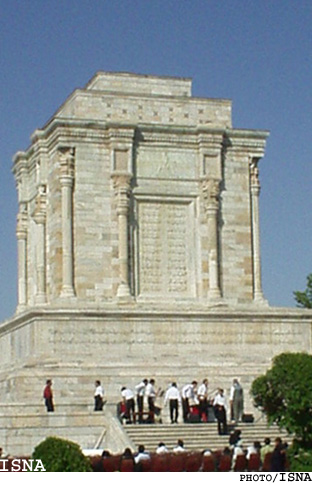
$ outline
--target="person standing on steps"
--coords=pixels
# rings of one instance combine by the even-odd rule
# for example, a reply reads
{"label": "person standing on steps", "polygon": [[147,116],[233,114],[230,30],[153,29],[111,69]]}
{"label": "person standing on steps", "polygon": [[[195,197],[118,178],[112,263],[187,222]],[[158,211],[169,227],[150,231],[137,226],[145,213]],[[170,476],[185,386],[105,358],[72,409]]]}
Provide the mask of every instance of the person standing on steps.
{"label": "person standing on steps", "polygon": [[143,379],[135,388],[137,404],[138,412],[138,419],[139,423],[143,423],[144,401],[144,397],[146,389],[147,383],[148,385],[148,381],[147,379]]}
{"label": "person standing on steps", "polygon": [[213,403],[216,419],[217,417],[218,425],[218,433],[219,435],[223,435],[227,434],[227,422],[226,415],[227,407],[226,398],[225,398],[223,389],[219,388],[218,392],[214,399]]}
{"label": "person standing on steps", "polygon": [[121,395],[123,399],[123,401],[126,407],[127,424],[131,424],[133,421],[134,425],[136,421],[135,411],[135,407],[134,394],[131,389],[122,386],[121,391]]}
{"label": "person standing on steps", "polygon": [[243,389],[241,385],[238,380],[237,378],[233,379],[233,383],[230,390],[230,399],[231,415],[231,419],[236,423],[237,423],[242,419],[244,404]]}
{"label": "person standing on steps", "polygon": [[101,382],[98,380],[96,380],[95,383],[95,389],[94,398],[95,404],[94,411],[101,411],[103,410],[104,400],[103,402],[104,393],[102,385],[101,387]]}
{"label": "person standing on steps", "polygon": [[43,393],[43,397],[45,401],[45,405],[47,409],[48,412],[54,412],[53,394],[52,389],[52,380],[50,379],[49,378],[46,382],[46,384]]}
{"label": "person standing on steps", "polygon": [[208,418],[208,380],[207,378],[203,380],[202,384],[198,387],[197,396],[199,403],[199,414],[201,422],[207,422]]}
{"label": "person standing on steps", "polygon": [[171,424],[179,422],[178,421],[178,408],[181,401],[181,398],[179,390],[177,389],[177,385],[174,381],[168,389],[165,396],[164,402],[164,406],[166,405],[169,400],[169,404],[170,414]]}
{"label": "person standing on steps", "polygon": [[196,393],[197,381],[194,380],[191,384],[186,384],[182,389],[182,401],[183,419],[184,423],[187,423],[189,419],[190,409],[190,402],[189,404],[190,399],[195,400],[196,396]]}
{"label": "person standing on steps", "polygon": [[155,381],[154,379],[150,379],[149,383],[147,384],[145,393],[147,398],[148,405],[149,411],[149,417],[148,422],[152,424],[153,423],[155,422],[155,402],[156,398]]}

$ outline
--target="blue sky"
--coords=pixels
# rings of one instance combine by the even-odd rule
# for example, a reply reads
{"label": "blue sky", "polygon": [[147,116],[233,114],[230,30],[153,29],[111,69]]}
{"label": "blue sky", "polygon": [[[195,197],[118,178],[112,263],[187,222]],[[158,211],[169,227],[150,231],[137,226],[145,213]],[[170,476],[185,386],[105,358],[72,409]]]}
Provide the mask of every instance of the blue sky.
{"label": "blue sky", "polygon": [[147,74],[193,77],[193,96],[233,99],[233,124],[235,128],[264,129],[270,131],[266,155],[260,162],[261,194],[261,237],[263,288],[266,297],[272,306],[294,306],[293,290],[305,289],[307,273],[312,272],[312,229],[311,225],[312,147],[310,141],[312,130],[312,4],[310,0],[86,0],[0,0],[0,157],[1,175],[0,206],[0,321],[13,315],[16,305],[16,247],[15,230],[17,206],[14,179],[11,173],[12,157],[16,151],[26,149],[30,143],[29,138],[35,129],[42,127],[75,88],[84,86],[97,71],[126,71]]}

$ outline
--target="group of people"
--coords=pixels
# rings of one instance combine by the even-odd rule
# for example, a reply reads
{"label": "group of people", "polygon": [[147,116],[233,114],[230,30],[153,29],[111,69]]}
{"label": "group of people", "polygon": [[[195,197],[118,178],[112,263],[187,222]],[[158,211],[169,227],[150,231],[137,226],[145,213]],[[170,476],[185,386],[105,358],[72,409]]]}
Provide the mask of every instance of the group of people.
{"label": "group of people", "polygon": [[[160,407],[156,405],[156,398],[164,397],[163,406],[169,405],[169,412],[171,424],[178,423],[179,413],[180,408],[182,407],[182,417],[184,423],[191,422],[207,422],[209,409],[213,409],[214,415],[218,423],[218,434],[227,434],[227,415],[229,410],[231,422],[237,423],[242,419],[244,403],[243,396],[243,389],[238,379],[234,379],[230,390],[229,402],[230,406],[228,410],[228,403],[222,388],[209,393],[208,380],[206,377],[200,384],[195,380],[179,389],[176,382],[172,383],[165,392],[160,389],[156,390],[154,378],[148,379],[145,378],[135,386],[134,391],[128,387],[123,386],[121,389],[121,397],[122,399],[120,412],[125,418],[127,423],[155,423],[155,416],[160,414]],[[104,390],[99,379],[95,381],[94,402],[94,411],[102,411],[105,403],[104,396]],[[47,379],[43,394],[46,407],[48,412],[53,412],[54,408],[52,386],[52,379]]]}
{"label": "group of people", "polygon": [[[155,414],[159,412],[159,408],[155,405],[156,398],[162,394],[161,389],[156,390],[155,385],[155,379],[144,379],[135,386],[135,393],[128,387],[122,387],[121,390],[122,403],[124,406],[124,415],[128,423],[136,423],[136,417],[138,417],[138,422],[141,423],[145,422],[154,423],[155,421]],[[144,419],[144,408],[146,405],[148,409],[146,419]],[[137,405],[137,414],[135,408]]]}
{"label": "group of people", "polygon": [[[239,429],[230,434],[229,446],[221,450],[215,452],[208,448],[202,451],[201,455],[204,457],[211,457],[215,464],[215,469],[218,470],[220,462],[222,456],[227,457],[229,466],[228,470],[230,469],[236,471],[236,464],[240,455],[244,456],[244,462],[246,464],[241,466],[247,468],[253,457],[257,460],[252,462],[256,470],[282,472],[286,470],[287,466],[287,459],[286,455],[287,443],[283,443],[280,437],[275,439],[274,445],[271,444],[270,438],[265,438],[263,446],[258,440],[244,450]],[[189,452],[182,439],[179,439],[174,447],[170,450],[163,441],[159,443],[154,452],[150,453],[145,449],[144,445],[139,445],[136,453],[133,453],[130,448],[126,448],[120,458],[121,463],[128,460],[133,466],[135,471],[144,471],[144,463],[151,461],[155,455],[177,455]],[[102,454],[103,459],[107,458],[111,456],[106,449]]]}
{"label": "group of people", "polygon": [[[179,414],[179,410],[182,406],[182,417],[184,423],[191,422],[207,422],[209,409],[212,408],[218,423],[218,430],[219,434],[227,434],[227,419],[228,409],[230,412],[230,418],[232,422],[237,423],[242,419],[244,404],[243,389],[237,378],[234,379],[230,390],[230,408],[222,388],[209,393],[208,380],[206,377],[199,386],[196,379],[179,389],[176,382],[173,382],[164,393],[161,389],[156,392],[154,379],[144,379],[135,387],[134,391],[127,387],[122,387],[121,392],[122,402],[125,411],[124,414],[127,423],[135,423],[138,416],[138,423],[146,422],[155,423],[155,411],[159,409],[155,405],[156,397],[164,396],[163,406],[169,405],[169,411],[171,424],[178,423]],[[137,414],[134,408],[137,406]],[[147,415],[146,419],[143,418]]]}
{"label": "group of people", "polygon": [[236,429],[230,434],[229,441],[229,449],[232,455],[232,464],[233,468],[239,455],[245,456],[248,461],[252,455],[259,457],[260,465],[264,465],[266,458],[269,458],[269,463],[265,465],[271,470],[265,470],[278,472],[285,471],[286,465],[286,451],[288,446],[286,442],[284,444],[279,436],[277,437],[273,446],[269,437],[265,438],[263,446],[259,441],[255,441],[252,445],[244,449],[240,430]]}

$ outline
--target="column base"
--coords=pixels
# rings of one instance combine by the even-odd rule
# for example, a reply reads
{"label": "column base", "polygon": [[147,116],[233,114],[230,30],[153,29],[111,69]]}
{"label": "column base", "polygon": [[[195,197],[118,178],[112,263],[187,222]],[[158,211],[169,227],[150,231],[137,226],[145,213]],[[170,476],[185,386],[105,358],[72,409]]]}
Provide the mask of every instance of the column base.
{"label": "column base", "polygon": [[208,297],[210,301],[215,301],[213,302],[221,301],[222,299],[220,290],[217,288],[213,288],[208,291]]}
{"label": "column base", "polygon": [[269,304],[267,300],[264,297],[262,293],[263,292],[258,292],[260,293],[255,293],[253,301],[255,302],[253,303],[259,305],[264,306],[269,306]]}
{"label": "column base", "polygon": [[47,303],[47,301],[45,293],[40,293],[35,296],[35,301],[36,305],[42,305]]}
{"label": "column base", "polygon": [[61,291],[60,296],[62,298],[75,298],[76,296],[74,291],[72,287],[66,287],[64,286]]}
{"label": "column base", "polygon": [[130,300],[131,298],[130,290],[128,285],[125,283],[120,283],[117,290],[117,296],[118,298]]}
{"label": "column base", "polygon": [[25,304],[18,304],[16,310],[16,314],[22,313],[23,312],[27,309],[27,305]]}

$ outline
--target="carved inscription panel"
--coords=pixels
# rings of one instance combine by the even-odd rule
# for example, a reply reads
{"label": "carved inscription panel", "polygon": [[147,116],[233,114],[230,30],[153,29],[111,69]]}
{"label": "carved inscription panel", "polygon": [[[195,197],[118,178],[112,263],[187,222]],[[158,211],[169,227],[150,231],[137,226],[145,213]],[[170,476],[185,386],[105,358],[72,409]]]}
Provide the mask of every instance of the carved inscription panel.
{"label": "carved inscription panel", "polygon": [[139,295],[153,295],[162,294],[168,297],[180,296],[185,297],[193,296],[193,272],[194,265],[193,261],[194,256],[192,251],[194,234],[192,227],[193,222],[192,217],[192,203],[162,202],[140,202],[138,206],[139,250],[139,263],[138,267],[139,283]]}

